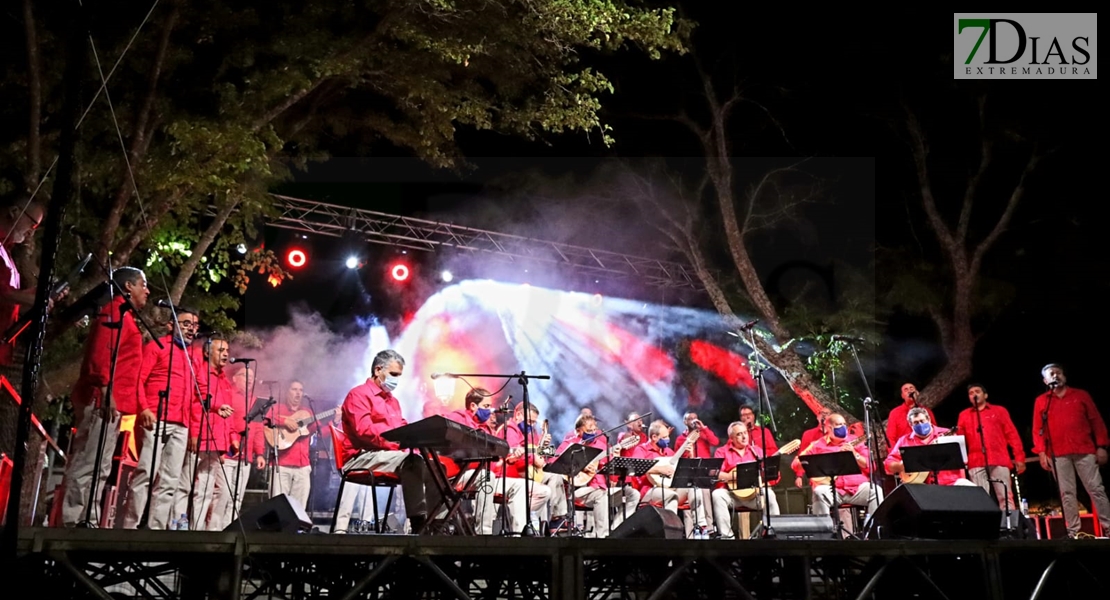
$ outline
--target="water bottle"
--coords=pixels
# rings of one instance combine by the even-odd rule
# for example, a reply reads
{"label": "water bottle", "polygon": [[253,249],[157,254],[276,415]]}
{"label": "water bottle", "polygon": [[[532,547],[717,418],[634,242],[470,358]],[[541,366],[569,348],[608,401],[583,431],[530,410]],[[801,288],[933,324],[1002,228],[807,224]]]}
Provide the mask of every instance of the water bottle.
{"label": "water bottle", "polygon": [[189,521],[186,514],[183,513],[177,521],[177,529],[185,531],[189,530]]}
{"label": "water bottle", "polygon": [[168,530],[178,530],[179,521],[175,518],[176,519],[172,519],[169,525]]}
{"label": "water bottle", "polygon": [[1021,511],[1024,517],[1029,517],[1029,504],[1027,499],[1023,498],[1021,501]]}

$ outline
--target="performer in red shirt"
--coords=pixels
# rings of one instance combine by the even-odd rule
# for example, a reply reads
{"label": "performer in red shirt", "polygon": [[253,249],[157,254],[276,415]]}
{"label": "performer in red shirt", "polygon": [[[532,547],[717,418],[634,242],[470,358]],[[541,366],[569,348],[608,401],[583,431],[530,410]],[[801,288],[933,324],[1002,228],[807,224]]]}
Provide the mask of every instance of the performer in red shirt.
{"label": "performer in red shirt", "polygon": [[[131,479],[130,489],[124,508],[123,527],[131,529],[137,527],[150,494],[150,511],[145,522],[150,529],[165,529],[176,516],[174,494],[183,471],[193,402],[199,402],[196,375],[198,357],[191,347],[200,323],[198,311],[178,306],[175,313],[180,327],[176,332],[172,317],[166,325],[167,332],[175,333],[161,338],[162,348],[150,342],[144,348],[140,379],[143,389],[140,408],[134,430],[140,458]],[[170,384],[170,396],[162,401],[168,380]],[[159,439],[154,438],[157,430],[161,432]],[[180,504],[187,504],[187,498],[182,498]],[[162,408],[162,419],[157,413]],[[154,445],[159,452],[154,456]]]}
{"label": "performer in red shirt", "polygon": [[[741,498],[728,488],[728,483],[736,480],[735,468],[738,464],[754,462],[762,458],[762,450],[751,444],[746,422],[736,421],[728,427],[729,443],[716,450],[715,457],[724,459],[718,479],[720,483],[718,488],[712,492],[713,510],[717,531],[723,539],[734,539],[735,535],[730,518],[730,507],[741,507],[757,510],[762,510],[764,495],[762,490],[748,499]],[[775,492],[771,489],[768,494],[768,509],[770,516],[779,515],[780,511]],[[772,487],[776,482],[768,482]]]}
{"label": "performer in red shirt", "polygon": [[[251,465],[250,458],[253,454],[253,449],[245,446],[256,447],[255,439],[264,439],[260,422],[246,423],[245,419],[253,406],[255,398],[253,394],[254,378],[254,369],[245,366],[234,372],[231,381],[233,393],[233,415],[238,414],[242,420],[238,421],[234,431],[229,429],[228,451],[221,458],[226,479],[222,476],[215,480],[215,497],[208,517],[207,528],[212,531],[221,531],[237,519],[250,475]],[[245,432],[249,438],[244,445],[242,438]],[[249,402],[244,394],[251,393]]]}
{"label": "performer in red shirt", "polygon": [[[803,451],[811,446],[815,442],[824,438],[826,434],[825,428],[826,420],[830,413],[828,409],[823,408],[818,415],[818,426],[804,431],[800,441],[800,447]],[[803,478],[804,474],[804,470],[797,460],[792,463],[792,467],[796,473],[795,486],[801,488],[804,483]]]}
{"label": "performer in red shirt", "polygon": [[[270,486],[270,497],[284,494],[303,509],[306,508],[311,488],[311,432],[318,430],[320,424],[309,418],[303,429],[310,433],[298,436],[288,448],[282,449],[273,447],[266,443],[265,431],[251,442],[255,446],[256,462],[260,469],[267,467],[267,460],[276,458]],[[301,381],[294,379],[290,383],[282,401],[276,403],[267,414],[273,426],[273,430],[283,429],[287,432],[295,433],[302,430],[301,424],[292,417],[304,408],[304,387]]]}
{"label": "performer in red shirt", "polygon": [[[881,490],[872,490],[869,480],[870,469],[869,452],[865,443],[866,439],[862,438],[855,444],[850,444],[848,438],[849,434],[846,420],[843,415],[833,413],[825,419],[827,434],[804,448],[791,463],[796,473],[802,469],[801,456],[824,454],[851,451],[862,473],[836,477],[836,505],[847,504],[866,507],[869,514],[873,514],[881,501]],[[812,488],[812,514],[829,514],[833,503],[832,482],[826,478],[809,482]]]}
{"label": "performer in red shirt", "polygon": [[1034,407],[1033,424],[1033,449],[1038,455],[1042,468],[1053,472],[1059,485],[1064,516],[1070,538],[1077,536],[1081,528],[1076,497],[1076,473],[1089,495],[1104,532],[1110,532],[1110,507],[1099,468],[1108,462],[1107,448],[1110,444],[1107,428],[1090,395],[1085,391],[1068,386],[1063,368],[1056,364],[1047,364],[1041,371],[1043,380],[1049,391],[1037,397]]}
{"label": "performer in red shirt", "polygon": [[[925,408],[915,407],[910,409],[907,415],[907,423],[911,426],[912,431],[898,439],[891,449],[884,463],[888,473],[898,476],[906,471],[902,461],[901,449],[905,447],[922,446],[932,444],[939,437],[950,432],[946,430],[939,430],[933,426],[928,412]],[[936,473],[934,482],[934,476],[930,473],[928,483],[935,483],[941,485],[976,485],[962,476],[964,472],[956,470],[949,470]]]}
{"label": "performer in red shirt", "polygon": [[[971,383],[967,388],[971,408],[963,410],[958,417],[957,426],[966,439],[968,458],[967,464],[970,478],[973,482],[994,495],[1002,510],[1014,509],[1015,505],[1010,476],[1011,464],[1018,474],[1025,472],[1025,455],[1019,434],[1006,408],[987,402],[988,394],[983,384]],[[980,438],[980,424],[984,432]]]}
{"label": "performer in red shirt", "polygon": [[245,427],[245,410],[242,406],[242,396],[235,391],[233,382],[227,377],[226,368],[229,361],[229,343],[225,336],[216,333],[208,339],[207,372],[197,377],[203,402],[194,403],[190,426],[191,445],[196,448],[196,459],[189,522],[193,530],[205,530],[220,524],[222,518],[210,519],[210,508],[218,513],[221,507],[220,496],[233,485],[234,469],[224,469],[224,458],[233,448],[238,450],[240,433]]}
{"label": "performer in red shirt", "polygon": [[[606,463],[608,459],[604,454],[607,448],[605,440],[597,429],[596,420],[592,415],[580,414],[575,423],[575,431],[567,436],[556,451],[556,456],[562,455],[565,450],[575,443],[599,449],[604,453],[582,471],[587,475],[592,476],[588,484],[574,490],[574,501],[593,511],[594,526],[592,530],[586,532],[586,537],[599,538],[608,537],[610,530],[619,526],[627,515],[635,513],[640,501],[640,493],[631,485],[608,485],[605,475],[596,474]],[[610,503],[617,514],[610,523]],[[623,506],[620,500],[623,493]]]}
{"label": "performer in red shirt", "polygon": [[[412,531],[419,534],[428,518],[429,503],[433,506],[440,504],[440,493],[424,461],[419,454],[401,451],[399,445],[382,437],[383,433],[407,424],[401,413],[400,404],[391,392],[398,386],[404,369],[404,359],[397,351],[389,349],[378,352],[372,363],[372,376],[363,384],[352,389],[343,402],[343,418],[345,470],[359,469],[385,473],[396,473],[400,478],[405,507]],[[335,531],[346,531],[348,523],[339,514]]]}
{"label": "performer in red shirt", "polygon": [[[22,280],[15,261],[10,253],[13,247],[24,242],[33,235],[44,217],[44,207],[36,202],[31,202],[25,206],[21,203],[5,207],[0,214],[0,333],[4,332],[19,320],[21,307],[30,307],[34,305],[36,291],[32,289],[21,289]],[[13,357],[14,341],[10,344],[0,345],[0,366],[9,367],[18,366]]]}
{"label": "performer in red shirt", "polygon": [[745,405],[740,408],[739,414],[741,421],[745,423],[748,427],[750,442],[752,446],[759,448],[762,453],[765,449],[766,456],[773,456],[778,450],[778,446],[774,438],[773,433],[760,425],[756,423],[756,417],[754,409],[749,406]]}
{"label": "performer in red shirt", "polygon": [[[622,441],[628,436],[633,435],[639,438],[637,445],[648,442],[648,436],[643,427],[643,422],[640,413],[632,412],[627,415],[626,421],[631,421],[626,425],[626,430],[619,434],[617,439],[618,443]],[[621,452],[621,456],[631,456],[632,448]]]}
{"label": "performer in red shirt", "polygon": [[[121,415],[135,415],[138,410],[141,386],[139,381],[143,355],[142,334],[131,312],[126,308],[125,297],[118,295],[100,311],[92,322],[86,343],[80,375],[71,395],[77,426],[71,443],[62,485],[62,523],[70,528],[85,520],[88,496],[93,482],[95,457],[102,429],[105,433],[99,471],[96,477],[97,498],[110,471],[118,434]],[[150,295],[145,276],[141,270],[130,267],[119,267],[112,276],[136,310],[143,310]],[[100,502],[93,502],[89,525],[100,524]],[[117,357],[114,378],[111,367],[113,353]],[[112,385],[111,397],[105,405],[110,380]]]}
{"label": "performer in red shirt", "polygon": [[555,448],[551,446],[551,433],[537,429],[539,410],[534,404],[529,404],[529,418],[524,420],[523,403],[519,403],[514,408],[513,417],[506,423],[505,438],[511,449],[510,457],[506,462],[506,472],[510,478],[519,478],[528,476],[528,471],[523,450],[526,446],[531,446],[528,455],[539,474],[534,479],[549,489],[549,497],[547,503],[549,522],[556,530],[563,522],[567,513],[567,503],[565,489],[566,478],[561,475],[541,472],[546,463],[544,452],[545,447],[553,453]]}
{"label": "performer in red shirt", "polygon": [[[906,383],[901,386],[901,396],[903,403],[893,409],[888,416],[886,436],[889,448],[893,446],[900,438],[913,432],[908,424],[908,413],[910,409],[918,406],[918,391],[915,385],[911,383]],[[935,423],[935,417],[931,409],[926,408],[930,423]]]}

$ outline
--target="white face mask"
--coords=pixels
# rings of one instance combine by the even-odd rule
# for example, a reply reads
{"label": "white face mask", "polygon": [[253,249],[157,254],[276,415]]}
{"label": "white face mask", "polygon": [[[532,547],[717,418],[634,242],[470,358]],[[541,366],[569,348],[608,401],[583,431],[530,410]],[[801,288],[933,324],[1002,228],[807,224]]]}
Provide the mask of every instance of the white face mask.
{"label": "white face mask", "polygon": [[387,375],[383,381],[381,387],[386,390],[391,392],[397,388],[399,384],[400,380],[400,376]]}

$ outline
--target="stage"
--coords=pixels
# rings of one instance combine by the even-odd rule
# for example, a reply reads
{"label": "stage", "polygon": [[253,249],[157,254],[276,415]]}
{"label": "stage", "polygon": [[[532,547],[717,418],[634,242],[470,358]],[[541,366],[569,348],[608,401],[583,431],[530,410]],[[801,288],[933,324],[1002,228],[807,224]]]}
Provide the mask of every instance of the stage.
{"label": "stage", "polygon": [[514,598],[519,599],[692,598],[951,598],[1102,598],[1109,582],[1110,540],[1000,540],[978,541],[928,540],[711,540],[530,538],[256,533],[170,532],[38,528],[21,530],[17,571],[21,597],[53,598]]}

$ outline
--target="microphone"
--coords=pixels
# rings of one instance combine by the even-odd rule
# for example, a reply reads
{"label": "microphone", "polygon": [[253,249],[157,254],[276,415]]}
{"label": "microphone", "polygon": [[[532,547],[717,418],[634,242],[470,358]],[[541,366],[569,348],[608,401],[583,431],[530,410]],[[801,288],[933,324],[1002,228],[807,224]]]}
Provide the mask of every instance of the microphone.
{"label": "microphone", "polygon": [[855,343],[862,344],[867,343],[865,339],[861,337],[856,337],[844,335],[834,335],[830,337],[832,341],[841,341],[851,343]]}
{"label": "microphone", "polygon": [[156,301],[155,304],[156,306],[164,308],[173,308],[172,302],[170,302],[168,298],[163,298]]}
{"label": "microphone", "polygon": [[509,407],[503,407],[501,408],[491,409],[491,413],[509,413],[513,412],[513,409]]}
{"label": "microphone", "polygon": [[739,327],[739,331],[748,331],[752,329],[760,320],[756,319],[744,324]]}
{"label": "microphone", "polygon": [[1060,385],[1058,380],[1059,379],[1055,378],[1047,384],[1050,389],[1054,389]]}
{"label": "microphone", "polygon": [[229,362],[233,364],[238,363],[256,362],[256,360],[252,358],[240,358],[234,357],[229,359]]}
{"label": "microphone", "polygon": [[430,378],[434,380],[437,379],[445,377],[455,377],[453,374],[449,373],[441,373],[438,372],[431,374]]}
{"label": "microphone", "polygon": [[[280,382],[276,380],[275,380],[258,380],[257,383],[260,384],[275,384]],[[238,359],[241,361],[248,360],[246,359]]]}
{"label": "microphone", "polygon": [[217,333],[214,331],[208,331],[206,332],[198,332],[194,334],[194,338],[210,337],[211,336],[215,335]]}

